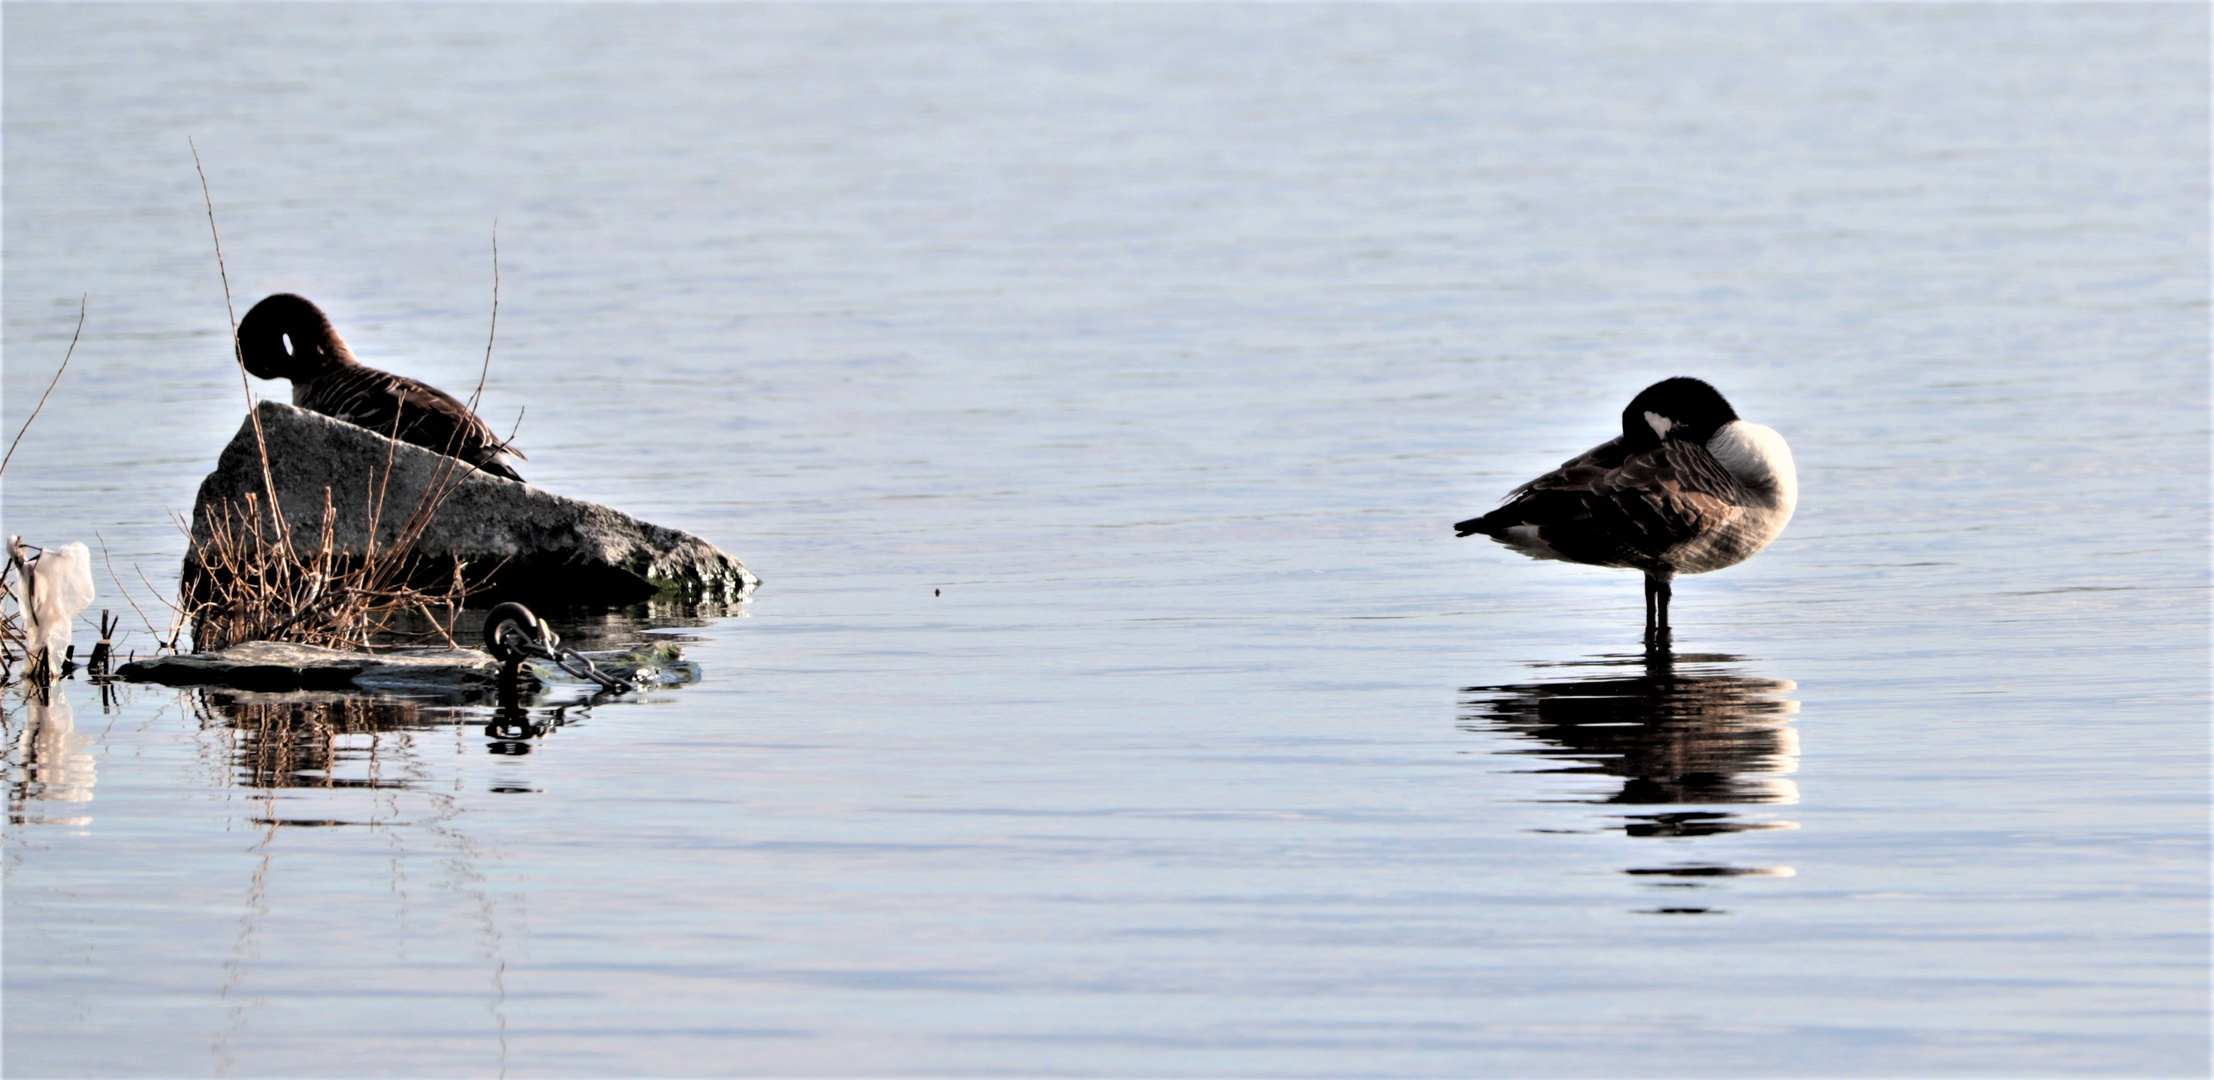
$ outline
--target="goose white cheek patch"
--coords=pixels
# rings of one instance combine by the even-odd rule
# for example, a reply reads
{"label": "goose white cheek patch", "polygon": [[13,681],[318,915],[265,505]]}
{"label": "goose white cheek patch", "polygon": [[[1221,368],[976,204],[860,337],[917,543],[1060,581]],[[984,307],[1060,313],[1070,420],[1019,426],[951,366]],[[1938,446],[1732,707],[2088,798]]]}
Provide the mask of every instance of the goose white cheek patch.
{"label": "goose white cheek patch", "polygon": [[1675,422],[1657,413],[1647,410],[1643,415],[1645,420],[1654,430],[1657,436],[1665,438],[1670,429],[1677,426]]}

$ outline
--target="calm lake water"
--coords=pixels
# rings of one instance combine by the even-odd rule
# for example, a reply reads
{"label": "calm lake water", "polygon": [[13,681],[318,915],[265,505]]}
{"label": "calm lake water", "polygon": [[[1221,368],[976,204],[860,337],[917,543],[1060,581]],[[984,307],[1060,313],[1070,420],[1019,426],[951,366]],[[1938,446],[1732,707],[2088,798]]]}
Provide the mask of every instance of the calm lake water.
{"label": "calm lake water", "polygon": [[[319,300],[365,360],[466,392],[484,356],[497,222],[500,320],[483,412],[525,450],[530,481],[698,533],[741,555],[766,585],[736,612],[641,610],[573,627],[608,639],[677,639],[700,680],[599,704],[562,689],[505,738],[489,705],[268,699],[70,682],[50,709],[8,698],[4,1069],[13,1076],[855,1074],[2204,1075],[2208,1060],[2208,11],[2203,5],[259,6],[9,4],[5,18],[5,427],[21,426],[89,303],[74,363],[8,470],[5,529],[38,543],[105,542],[99,589],[144,652],[184,547],[175,522],[245,411],[189,138],[205,164],[238,308],[279,289]],[[1448,527],[1609,433],[1636,389],[1671,374],[1700,374],[1793,442],[1804,488],[1798,518],[1760,558],[1677,586],[1675,655],[1642,656],[1635,575],[1526,560]]]}

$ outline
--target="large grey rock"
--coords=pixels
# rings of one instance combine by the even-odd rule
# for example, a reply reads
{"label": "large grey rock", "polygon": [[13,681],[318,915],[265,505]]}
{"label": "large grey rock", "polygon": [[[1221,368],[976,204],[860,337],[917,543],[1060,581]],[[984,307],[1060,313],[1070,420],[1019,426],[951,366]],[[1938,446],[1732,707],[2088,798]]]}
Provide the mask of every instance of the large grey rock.
{"label": "large grey rock", "polygon": [[[335,514],[334,543],[343,554],[359,555],[367,545],[372,506],[382,504],[375,518],[377,544],[388,549],[429,490],[449,489],[414,549],[433,564],[467,563],[473,576],[490,573],[489,583],[471,602],[515,599],[541,606],[630,603],[662,595],[685,601],[732,602],[759,581],[738,559],[693,534],[654,525],[615,510],[477,471],[458,461],[354,425],[272,400],[257,405],[277,497],[295,537],[319,537],[327,489]],[[200,487],[191,531],[196,546],[208,540],[210,516],[242,505],[248,493],[266,501],[261,463],[250,416]],[[199,567],[188,553],[185,579],[198,581]]]}

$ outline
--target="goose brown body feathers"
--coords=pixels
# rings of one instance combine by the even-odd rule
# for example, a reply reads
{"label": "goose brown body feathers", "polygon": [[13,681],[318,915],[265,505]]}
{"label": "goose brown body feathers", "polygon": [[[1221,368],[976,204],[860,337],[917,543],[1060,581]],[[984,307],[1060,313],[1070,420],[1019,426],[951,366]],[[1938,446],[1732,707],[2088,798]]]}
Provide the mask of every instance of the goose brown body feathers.
{"label": "goose brown body feathers", "polygon": [[296,295],[279,293],[261,300],[241,321],[237,332],[241,356],[249,373],[264,379],[286,378],[292,381],[294,404],[466,462],[487,473],[518,481],[522,479],[505,457],[513,452],[480,418],[455,397],[420,381],[360,364],[325,315],[312,303]]}
{"label": "goose brown body feathers", "polygon": [[1702,537],[1728,529],[1751,500],[1746,488],[1701,445],[1671,440],[1638,453],[1629,450],[1616,438],[1519,487],[1498,510],[1455,526],[1459,536],[1481,532],[1504,539],[1511,530],[1526,529],[1543,550],[1517,545],[1535,556],[1603,566],[1700,572],[1680,563],[1683,548]]}

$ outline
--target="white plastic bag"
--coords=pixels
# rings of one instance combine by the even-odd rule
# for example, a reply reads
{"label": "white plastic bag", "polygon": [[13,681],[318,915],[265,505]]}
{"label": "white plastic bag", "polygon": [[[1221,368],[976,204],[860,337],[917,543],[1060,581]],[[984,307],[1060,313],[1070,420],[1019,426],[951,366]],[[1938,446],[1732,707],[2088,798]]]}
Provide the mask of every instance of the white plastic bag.
{"label": "white plastic bag", "polygon": [[71,643],[75,618],[95,599],[89,560],[89,549],[80,541],[59,547],[46,550],[31,563],[27,594],[28,649],[35,655],[43,649],[47,653],[49,670],[57,673]]}

